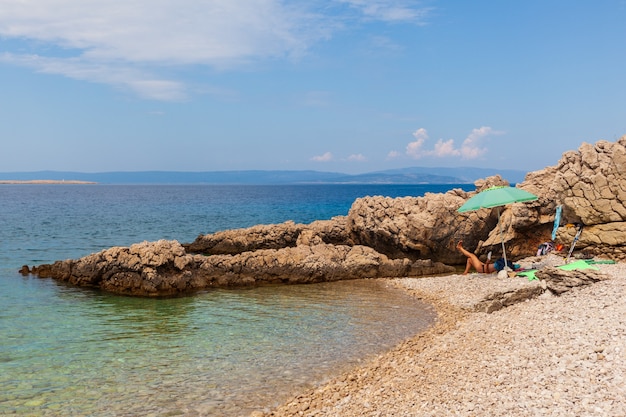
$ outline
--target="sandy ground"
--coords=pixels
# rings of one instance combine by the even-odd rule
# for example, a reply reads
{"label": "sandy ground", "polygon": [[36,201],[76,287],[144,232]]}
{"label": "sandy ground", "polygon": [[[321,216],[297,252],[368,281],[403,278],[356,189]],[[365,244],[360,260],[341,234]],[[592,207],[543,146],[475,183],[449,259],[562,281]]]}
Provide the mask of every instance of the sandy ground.
{"label": "sandy ground", "polygon": [[476,307],[492,294],[534,287],[540,284],[522,277],[499,278],[494,274],[455,275],[443,277],[392,280],[392,284],[401,286],[417,296],[432,303],[438,311],[438,319],[431,328],[386,353],[373,358],[362,367],[334,378],[324,385],[303,393],[275,409],[253,412],[252,416],[542,416],[626,416],[626,264],[599,265],[601,271],[609,275],[610,279],[574,289],[558,296],[547,293],[491,313],[476,312]]}

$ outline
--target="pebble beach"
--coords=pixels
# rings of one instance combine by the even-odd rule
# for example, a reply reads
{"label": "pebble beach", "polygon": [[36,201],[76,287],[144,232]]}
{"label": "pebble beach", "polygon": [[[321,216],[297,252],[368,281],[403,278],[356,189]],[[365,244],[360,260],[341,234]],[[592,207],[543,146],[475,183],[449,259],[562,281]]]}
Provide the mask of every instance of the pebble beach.
{"label": "pebble beach", "polygon": [[389,284],[402,287],[417,297],[433,305],[438,315],[436,322],[426,331],[402,343],[390,351],[369,359],[363,366],[333,378],[323,385],[299,394],[275,409],[255,411],[252,416],[505,416],[626,416],[626,263],[597,265],[609,279],[576,288],[557,296],[547,292],[490,313],[481,311],[484,300],[494,294],[524,290],[541,285],[539,281],[520,277],[498,278],[496,274],[453,275],[442,277],[393,279]]}

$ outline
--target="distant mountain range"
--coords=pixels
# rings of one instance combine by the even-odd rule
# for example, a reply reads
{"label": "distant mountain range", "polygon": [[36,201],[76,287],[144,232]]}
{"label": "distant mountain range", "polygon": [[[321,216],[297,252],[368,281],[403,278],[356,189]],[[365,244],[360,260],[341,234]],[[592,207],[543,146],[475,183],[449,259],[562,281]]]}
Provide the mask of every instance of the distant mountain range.
{"label": "distant mountain range", "polygon": [[32,181],[34,180],[83,181],[107,184],[248,184],[252,185],[273,184],[277,185],[282,184],[461,184],[472,183],[478,179],[498,174],[513,184],[524,181],[525,171],[462,167],[458,168],[440,168],[410,167],[408,168],[380,171],[353,175],[341,173],[304,170],[300,171],[256,170],[191,172],[173,171],[151,171],[90,173],[51,171],[23,172],[0,173],[0,180]]}

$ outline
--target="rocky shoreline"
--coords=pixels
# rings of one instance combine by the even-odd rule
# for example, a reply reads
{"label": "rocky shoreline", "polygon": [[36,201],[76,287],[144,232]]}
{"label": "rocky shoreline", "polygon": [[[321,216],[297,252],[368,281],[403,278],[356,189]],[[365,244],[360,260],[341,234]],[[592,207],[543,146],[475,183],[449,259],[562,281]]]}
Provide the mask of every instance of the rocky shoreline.
{"label": "rocky shoreline", "polygon": [[477,181],[474,193],[455,188],[445,193],[428,193],[421,197],[388,198],[381,196],[370,196],[356,199],[346,216],[304,224],[289,222],[199,235],[194,242],[185,245],[175,241],[142,242],[126,247],[115,247],[75,260],[64,260],[32,267],[23,266],[21,272],[59,280],[73,285],[93,287],[119,294],[142,296],[167,296],[213,288],[276,283],[308,283],[349,279],[415,277],[454,272],[454,265],[465,263],[465,255],[454,247],[461,240],[479,256],[492,251],[496,257],[501,256],[501,247],[506,244],[509,259],[514,260],[534,254],[539,245],[551,239],[557,208],[562,209],[562,217],[556,231],[556,241],[568,244],[574,240],[576,229],[566,224],[584,225],[584,233],[576,237],[577,249],[584,250],[588,256],[601,256],[615,260],[626,260],[626,135],[616,142],[599,141],[595,145],[583,144],[578,151],[566,152],[556,166],[529,173],[518,187],[538,196],[534,201],[461,213],[457,211],[470,197],[492,186],[510,185],[498,176]]}
{"label": "rocky shoreline", "polygon": [[626,313],[626,263],[611,264],[597,265],[606,279],[573,288],[557,296],[548,290],[540,295],[490,313],[484,312],[484,301],[492,294],[502,294],[542,284],[522,277],[500,278],[495,274],[452,275],[443,277],[394,279],[392,283],[435,305],[438,314],[437,322],[425,332],[374,358],[363,366],[336,377],[324,385],[302,393],[273,410],[255,411],[252,416],[280,417],[293,416],[518,416],[539,415],[562,416],[626,416]]}

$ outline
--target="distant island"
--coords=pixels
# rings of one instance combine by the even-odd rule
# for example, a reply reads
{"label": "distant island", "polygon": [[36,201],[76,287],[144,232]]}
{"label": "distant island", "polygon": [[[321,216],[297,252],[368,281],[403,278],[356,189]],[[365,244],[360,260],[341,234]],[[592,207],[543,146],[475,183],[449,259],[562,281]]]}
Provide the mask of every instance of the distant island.
{"label": "distant island", "polygon": [[96,182],[89,181],[71,180],[0,180],[0,184],[96,184]]}
{"label": "distant island", "polygon": [[224,185],[281,185],[314,184],[470,184],[479,179],[499,174],[512,184],[523,182],[526,172],[522,171],[467,167],[448,168],[411,167],[399,169],[380,171],[361,174],[351,174],[305,170],[257,170],[192,172],[178,171],[142,171],[90,173],[59,171],[16,172],[0,173],[0,184],[28,184],[32,183],[43,184],[197,184]]}

